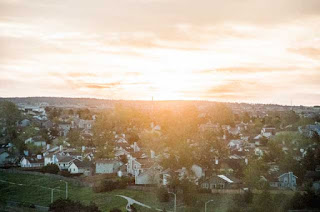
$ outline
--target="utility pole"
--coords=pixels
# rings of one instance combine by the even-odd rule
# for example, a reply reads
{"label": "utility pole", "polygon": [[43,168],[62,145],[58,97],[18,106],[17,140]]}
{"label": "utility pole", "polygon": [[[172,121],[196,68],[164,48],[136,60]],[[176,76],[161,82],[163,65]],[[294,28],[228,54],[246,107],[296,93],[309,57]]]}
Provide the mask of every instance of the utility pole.
{"label": "utility pole", "polygon": [[207,212],[207,204],[214,201],[215,200],[210,200],[206,202],[205,205],[205,212]]}
{"label": "utility pole", "polygon": [[66,194],[66,199],[68,199],[68,182],[63,180],[60,180],[60,181],[65,183],[66,185],[65,196]]}
{"label": "utility pole", "polygon": [[60,188],[58,187],[54,188],[48,188],[51,189],[51,203],[53,203],[54,195],[53,197],[54,193],[54,190],[59,190],[56,188]]}
{"label": "utility pole", "polygon": [[176,198],[176,194],[172,192],[167,192],[174,195],[174,212],[176,212],[176,208],[177,204],[176,203],[177,199]]}

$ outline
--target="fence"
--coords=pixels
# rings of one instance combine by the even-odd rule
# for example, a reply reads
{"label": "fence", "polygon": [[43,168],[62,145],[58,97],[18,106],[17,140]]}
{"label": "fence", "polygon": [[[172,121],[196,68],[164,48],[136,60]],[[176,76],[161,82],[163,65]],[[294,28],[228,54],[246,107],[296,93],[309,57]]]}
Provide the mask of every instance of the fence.
{"label": "fence", "polygon": [[216,194],[240,194],[244,193],[244,190],[242,189],[211,189],[211,193]]}
{"label": "fence", "polygon": [[12,173],[19,174],[28,174],[38,176],[46,176],[59,180],[63,180],[74,184],[80,186],[87,186],[92,187],[92,185],[91,183],[87,183],[82,181],[78,179],[70,178],[59,175],[54,174],[46,173],[31,171],[25,171],[14,169],[0,169],[0,172]]}

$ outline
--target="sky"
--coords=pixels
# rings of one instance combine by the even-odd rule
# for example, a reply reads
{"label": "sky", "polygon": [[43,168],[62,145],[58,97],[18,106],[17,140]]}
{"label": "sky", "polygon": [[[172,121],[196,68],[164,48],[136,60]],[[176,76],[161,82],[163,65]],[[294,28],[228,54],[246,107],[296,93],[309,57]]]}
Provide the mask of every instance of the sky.
{"label": "sky", "polygon": [[112,99],[163,100],[210,100],[214,101],[260,103],[307,105],[320,105],[320,0],[314,0],[137,0],[9,0],[0,0],[0,97],[44,96],[89,97]]}

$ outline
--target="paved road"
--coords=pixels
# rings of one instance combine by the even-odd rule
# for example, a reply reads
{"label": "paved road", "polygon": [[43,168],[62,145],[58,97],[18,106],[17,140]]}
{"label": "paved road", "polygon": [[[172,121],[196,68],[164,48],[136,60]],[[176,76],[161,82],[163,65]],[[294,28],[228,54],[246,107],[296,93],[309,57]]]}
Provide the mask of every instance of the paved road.
{"label": "paved road", "polygon": [[[134,204],[136,204],[149,209],[153,209],[151,208],[153,207],[150,206],[137,201],[129,197],[121,195],[115,195],[121,197],[127,200],[128,202],[127,207],[126,205],[126,210],[129,212],[131,212],[131,210],[130,206]],[[162,210],[157,208],[152,208],[156,210],[159,211],[164,211]]]}

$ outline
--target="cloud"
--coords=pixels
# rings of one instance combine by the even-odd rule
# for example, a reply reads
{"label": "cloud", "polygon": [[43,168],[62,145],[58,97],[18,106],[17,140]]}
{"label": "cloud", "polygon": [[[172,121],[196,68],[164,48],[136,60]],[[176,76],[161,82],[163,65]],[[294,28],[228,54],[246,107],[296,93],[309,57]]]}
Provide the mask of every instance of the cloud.
{"label": "cloud", "polygon": [[264,73],[281,72],[291,72],[304,70],[305,71],[312,71],[316,68],[309,67],[295,66],[283,66],[279,67],[271,66],[261,66],[257,65],[255,66],[251,65],[253,66],[240,66],[224,67],[220,68],[203,70],[197,71],[193,71],[193,73],[198,74],[210,74],[220,72],[225,73],[225,72],[241,74],[260,73],[266,72]]}
{"label": "cloud", "polygon": [[308,57],[312,59],[316,59],[316,60],[320,59],[320,48],[308,47],[304,47],[306,48],[289,48],[288,51],[291,52],[302,55]]}
{"label": "cloud", "polygon": [[117,87],[122,83],[118,82],[114,82],[112,83],[103,83],[99,84],[95,83],[83,83],[79,86],[93,89],[108,89],[112,88]]}

